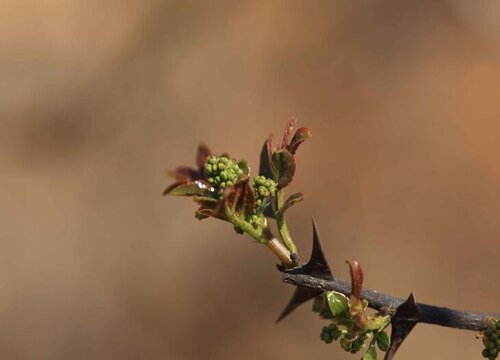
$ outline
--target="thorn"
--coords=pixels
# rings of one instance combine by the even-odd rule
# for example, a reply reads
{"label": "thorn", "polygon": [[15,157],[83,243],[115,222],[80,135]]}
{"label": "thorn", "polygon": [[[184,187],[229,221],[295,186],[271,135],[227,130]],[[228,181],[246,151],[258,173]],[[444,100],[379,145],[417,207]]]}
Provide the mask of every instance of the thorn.
{"label": "thorn", "polygon": [[322,291],[317,289],[313,289],[305,287],[301,287],[297,286],[289,302],[280,315],[276,321],[276,323],[280,322],[284,318],[299,306],[303,303],[309,300],[314,298],[322,293]]}
{"label": "thorn", "polygon": [[391,360],[400,346],[418,322],[419,314],[417,303],[416,305],[414,294],[410,293],[408,299],[402,304],[398,308],[391,320],[392,331],[391,334],[391,344],[389,349],[386,353],[384,360]]}
{"label": "thorn", "polygon": [[[290,269],[284,269],[281,267],[277,267],[280,271],[288,273],[297,274],[308,275],[328,280],[332,280],[333,276],[321,246],[319,233],[315,219],[312,220],[313,228],[313,244],[310,258],[307,264],[302,266]],[[302,304],[323,293],[323,291],[316,289],[312,289],[304,287],[297,287],[289,302],[278,318],[277,323]]]}
{"label": "thorn", "polygon": [[296,274],[308,275],[321,278],[327,280],[332,280],[333,276],[329,265],[321,246],[320,237],[317,225],[314,219],[312,220],[313,228],[313,241],[311,255],[308,263],[300,267],[295,268],[284,271],[286,272]]}

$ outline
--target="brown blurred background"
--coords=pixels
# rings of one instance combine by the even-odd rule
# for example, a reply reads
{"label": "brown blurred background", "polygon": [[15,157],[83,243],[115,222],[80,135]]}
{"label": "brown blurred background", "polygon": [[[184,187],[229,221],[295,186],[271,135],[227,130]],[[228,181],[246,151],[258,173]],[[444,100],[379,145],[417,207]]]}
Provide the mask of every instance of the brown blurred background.
{"label": "brown blurred background", "polygon": [[[168,182],[164,170],[180,164],[194,164],[194,150],[202,140],[218,151],[249,159],[256,168],[260,147],[269,132],[279,134],[289,116],[296,116],[301,126],[309,126],[315,138],[299,150],[297,177],[290,191],[305,191],[309,199],[289,212],[292,233],[306,259],[310,250],[312,215],[317,219],[332,267],[337,277],[348,278],[344,259],[358,259],[365,269],[365,286],[405,298],[413,290],[418,301],[471,310],[500,311],[499,257],[500,253],[500,4],[493,1],[253,1],[224,2],[89,0],[57,1],[3,0],[0,15],[0,359],[356,359],[334,345],[326,346],[318,340],[322,323],[306,305],[277,326],[274,321],[294,289],[282,283],[272,255],[251,240],[235,234],[230,226],[210,219],[199,223],[193,215],[196,206],[186,199],[160,197]],[[480,359],[481,345],[473,333],[421,325],[400,349],[399,359]]]}

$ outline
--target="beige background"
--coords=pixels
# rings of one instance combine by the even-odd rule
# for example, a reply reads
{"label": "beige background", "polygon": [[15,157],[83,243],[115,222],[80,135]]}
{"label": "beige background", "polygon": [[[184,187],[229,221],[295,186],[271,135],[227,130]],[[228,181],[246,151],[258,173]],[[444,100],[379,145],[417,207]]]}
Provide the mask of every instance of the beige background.
{"label": "beige background", "polygon": [[[316,217],[333,270],[339,277],[348,278],[344,259],[359,259],[365,271],[366,286],[402,297],[414,290],[418,301],[471,310],[500,311],[498,272],[500,249],[500,6],[495,1],[249,1],[227,2],[88,0],[61,1],[3,0],[0,16],[0,353],[1,359],[356,359],[335,346],[326,346],[318,340],[322,322],[305,306],[277,326],[273,323],[293,290],[281,282],[271,254],[251,240],[235,234],[228,225],[212,220],[197,222],[191,200],[160,197],[168,181],[164,170],[180,164],[194,164],[194,150],[202,140],[218,151],[249,159],[256,167],[260,146],[269,132],[279,134],[290,115],[298,117],[300,125],[310,127],[314,138],[299,150],[297,178],[290,190],[307,192],[309,199],[289,212],[291,230],[305,258],[309,255],[311,235],[310,216]],[[401,349],[399,359],[480,359],[481,344],[472,333],[419,325]]]}

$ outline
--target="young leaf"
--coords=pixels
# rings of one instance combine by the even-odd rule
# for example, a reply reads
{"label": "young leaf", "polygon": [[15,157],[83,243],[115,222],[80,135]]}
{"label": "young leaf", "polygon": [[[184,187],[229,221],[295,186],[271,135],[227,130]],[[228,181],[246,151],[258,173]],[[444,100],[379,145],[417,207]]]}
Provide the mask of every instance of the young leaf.
{"label": "young leaf", "polygon": [[347,315],[349,311],[350,305],[350,301],[346,296],[341,293],[333,291],[330,291],[326,293],[328,305],[333,316]]}
{"label": "young leaf", "polygon": [[378,346],[380,350],[385,352],[386,351],[389,349],[390,345],[390,339],[388,335],[385,331],[381,331],[376,334],[376,341]]}
{"label": "young leaf", "polygon": [[164,190],[163,195],[188,196],[209,196],[214,193],[214,189],[212,187],[201,181],[195,181],[191,182],[179,182],[175,183],[168,187]]}
{"label": "young leaf", "polygon": [[290,143],[287,147],[291,154],[295,154],[299,146],[306,140],[312,137],[310,130],[308,128],[302,127],[297,130],[294,135]]}
{"label": "young leaf", "polygon": [[200,205],[200,210],[204,209],[208,210],[213,211],[217,205],[219,201],[218,199],[212,197],[202,196],[194,196],[193,199],[194,202]]}
{"label": "young leaf", "polygon": [[214,215],[214,214],[213,210],[206,208],[200,207],[195,213],[195,217],[199,220],[205,219],[209,217],[213,217]]}
{"label": "young leaf", "polygon": [[301,193],[294,193],[288,197],[283,206],[280,210],[279,213],[283,214],[284,212],[292,206],[302,201],[306,198],[305,194]]}
{"label": "young leaf", "polygon": [[368,317],[365,326],[365,330],[368,330],[376,332],[381,330],[385,328],[390,324],[391,320],[391,316],[389,315],[375,314],[377,315]]}
{"label": "young leaf", "polygon": [[180,166],[173,170],[168,170],[166,174],[174,178],[178,182],[190,182],[196,180],[202,179],[203,178],[199,171],[190,167],[182,166]]}
{"label": "young leaf", "polygon": [[211,150],[204,144],[199,144],[197,151],[196,158],[196,162],[199,169],[202,169],[207,161],[211,154]]}
{"label": "young leaf", "polygon": [[289,138],[295,124],[296,120],[296,119],[292,117],[287,123],[285,127],[283,136],[282,143],[280,148],[282,149],[286,149],[288,146],[289,142]]}
{"label": "young leaf", "polygon": [[362,359],[363,360],[377,360],[377,354],[376,349],[374,346],[370,346],[363,356]]}
{"label": "young leaf", "polygon": [[289,151],[285,150],[277,150],[272,155],[272,165],[276,170],[276,176],[275,178],[278,183],[278,188],[283,188],[287,186],[292,180],[295,173],[295,161],[293,155]]}
{"label": "young leaf", "polygon": [[267,178],[276,179],[276,172],[272,167],[272,163],[271,159],[272,155],[272,136],[269,136],[265,142],[263,146],[261,151],[260,156],[259,175],[264,176]]}
{"label": "young leaf", "polygon": [[229,186],[225,189],[222,200],[220,201],[215,210],[215,215],[220,216],[225,213],[227,215],[228,212],[240,217],[245,217],[253,212],[254,204],[255,206],[255,194],[253,188],[250,184],[248,178],[237,181],[236,185]]}
{"label": "young leaf", "polygon": [[352,285],[351,296],[359,300],[361,297],[361,292],[363,284],[363,273],[360,265],[356,260],[352,262],[346,261],[348,264],[350,268],[351,282]]}

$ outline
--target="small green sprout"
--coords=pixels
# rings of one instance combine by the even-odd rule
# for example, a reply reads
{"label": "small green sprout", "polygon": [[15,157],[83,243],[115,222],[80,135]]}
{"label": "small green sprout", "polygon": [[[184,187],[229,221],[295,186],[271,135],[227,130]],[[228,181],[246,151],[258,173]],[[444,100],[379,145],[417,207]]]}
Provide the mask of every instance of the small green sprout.
{"label": "small green sprout", "polygon": [[382,351],[387,351],[390,346],[390,339],[385,331],[391,320],[389,315],[379,312],[373,315],[367,315],[365,312],[368,305],[367,301],[361,298],[361,293],[363,282],[363,273],[361,267],[357,261],[351,262],[347,262],[350,268],[352,289],[350,298],[341,293],[329,290],[316,298],[313,307],[313,311],[317,312],[322,318],[330,319],[331,323],[327,326],[323,327],[320,337],[324,342],[328,344],[338,340],[340,346],[347,352],[354,354],[365,348],[363,359],[376,359],[377,353],[376,346]]}

